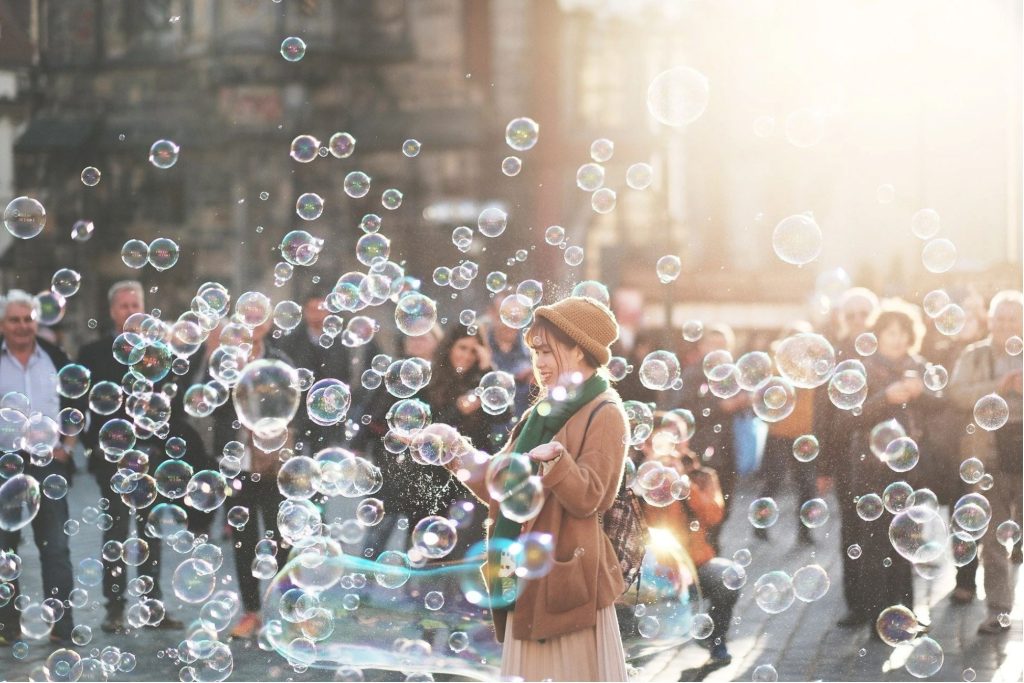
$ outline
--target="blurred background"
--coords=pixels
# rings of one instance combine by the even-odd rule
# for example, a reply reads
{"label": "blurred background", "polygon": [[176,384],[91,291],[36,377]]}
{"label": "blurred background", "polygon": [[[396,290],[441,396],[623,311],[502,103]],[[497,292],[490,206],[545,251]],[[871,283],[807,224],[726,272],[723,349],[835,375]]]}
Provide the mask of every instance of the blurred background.
{"label": "blurred background", "polygon": [[[282,235],[300,227],[328,240],[324,258],[296,275],[274,299],[295,295],[319,275],[327,289],[343,271],[360,269],[353,251],[362,214],[383,212],[392,254],[432,297],[449,296],[430,282],[433,268],[459,262],[449,236],[456,225],[473,225],[482,206],[499,203],[510,212],[510,229],[498,240],[477,239],[467,256],[487,271],[504,268],[517,249],[529,250],[528,261],[510,269],[510,282],[537,276],[556,292],[589,277],[630,295],[644,326],[678,325],[687,319],[718,320],[749,334],[799,318],[823,319],[834,302],[829,283],[862,285],[916,302],[940,285],[958,299],[1021,283],[1021,2],[1012,0],[283,0],[0,0],[0,196],[36,196],[47,209],[47,227],[37,239],[21,241],[0,230],[0,285],[37,292],[47,288],[54,270],[67,265],[83,273],[83,285],[60,326],[70,347],[89,335],[87,320],[104,318],[106,287],[115,280],[140,276],[151,295],[147,305],[178,314],[203,281],[220,280],[235,293],[267,285]],[[646,90],[656,74],[681,64],[695,68],[708,78],[709,103],[701,118],[680,129],[659,124],[647,111]],[[822,254],[803,268],[783,263],[772,250],[771,233],[780,219],[810,210],[824,233]],[[954,270],[940,275],[925,270],[910,218],[921,208],[934,208],[959,254]],[[597,214],[574,180],[596,137],[615,142],[605,184],[619,192],[615,211]],[[171,237],[182,247],[182,260],[167,272],[129,270],[120,260],[120,246],[127,240]],[[324,141],[340,130],[358,139],[354,156],[299,165],[287,154],[291,139],[306,132]],[[522,115],[540,123],[540,140],[515,178],[502,175],[505,124]],[[560,224],[586,257],[575,269],[542,237],[548,225]],[[162,137],[181,145],[181,160],[170,170],[155,169],[147,160],[149,146]],[[343,175],[358,168],[373,176],[373,189],[363,200],[348,199],[340,191]],[[295,198],[314,191],[327,200],[322,218],[304,225],[295,215]],[[655,180],[645,192],[626,188],[625,169],[636,161],[652,164]],[[672,284],[659,283],[654,264],[664,254],[680,255],[683,274]],[[282,60],[278,47],[286,36],[301,36],[309,49],[300,63]],[[390,186],[405,193],[400,211],[382,212],[379,193]],[[96,232],[87,243],[71,240],[72,225],[92,220]],[[102,182],[87,188],[79,178],[86,165],[102,169]],[[407,137],[421,141],[422,153],[410,160],[400,150]]]}

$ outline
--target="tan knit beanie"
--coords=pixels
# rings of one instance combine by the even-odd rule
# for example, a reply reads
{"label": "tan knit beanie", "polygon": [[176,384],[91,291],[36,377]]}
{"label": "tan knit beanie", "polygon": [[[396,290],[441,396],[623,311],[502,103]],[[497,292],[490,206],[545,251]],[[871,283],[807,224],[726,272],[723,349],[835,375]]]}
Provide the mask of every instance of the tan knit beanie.
{"label": "tan knit beanie", "polygon": [[619,328],[613,313],[602,303],[590,297],[572,296],[551,305],[538,307],[534,312],[534,318],[544,318],[571,338],[582,348],[593,356],[601,366],[607,365],[611,357],[610,345],[619,338]]}

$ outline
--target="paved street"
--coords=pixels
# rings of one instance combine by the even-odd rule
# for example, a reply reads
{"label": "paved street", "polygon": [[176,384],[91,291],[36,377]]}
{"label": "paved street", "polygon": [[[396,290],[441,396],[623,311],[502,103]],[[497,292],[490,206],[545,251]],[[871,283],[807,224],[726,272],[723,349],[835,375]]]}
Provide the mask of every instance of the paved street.
{"label": "paved street", "polygon": [[[834,626],[835,619],[844,612],[841,596],[837,522],[834,518],[815,532],[817,543],[811,547],[795,545],[795,521],[790,500],[780,500],[782,515],[767,543],[756,541],[745,518],[750,486],[741,491],[723,537],[727,555],[745,546],[754,554],[747,585],[734,614],[737,623],[729,635],[733,664],[706,676],[707,681],[751,680],[755,666],[772,664],[781,680],[915,680],[902,667],[891,647],[869,639],[867,629],[845,630]],[[980,600],[967,607],[954,607],[948,599],[954,577],[951,569],[931,583],[919,579],[915,587],[918,615],[931,621],[931,635],[942,645],[945,655],[944,665],[934,680],[966,680],[964,670],[973,667],[977,680],[1020,681],[1024,667],[1020,606],[1014,614],[1010,634],[1001,637],[979,636],[974,632],[985,611]],[[90,589],[90,604],[75,613],[76,622],[93,627],[93,640],[80,652],[113,644],[136,655],[135,670],[120,674],[112,680],[179,680],[178,667],[160,651],[178,644],[186,633],[147,628],[127,636],[107,636],[98,628],[103,615],[101,589]],[[833,583],[826,597],[813,604],[797,601],[786,612],[772,616],[758,609],[750,594],[755,579],[767,570],[783,569],[791,573],[811,561],[826,567]],[[280,657],[252,646],[234,642],[234,680],[334,680],[334,672],[312,669],[301,673],[293,671]],[[707,652],[692,642],[674,651],[659,654],[642,663],[636,680],[645,681],[697,680]],[[45,679],[36,671],[54,648],[45,643],[31,640],[27,657],[18,661],[9,647],[0,651],[0,666],[7,680]],[[197,606],[180,604],[169,591],[170,573],[181,557],[166,547],[163,581],[169,610],[187,623],[198,614]],[[81,531],[71,539],[73,563],[98,554],[100,533],[94,525],[82,524]],[[23,546],[23,589],[38,598],[40,594],[38,556],[29,534]],[[79,516],[86,505],[95,505],[100,493],[91,477],[83,474],[75,480],[70,499],[73,515]],[[233,586],[234,566],[230,547],[219,538],[226,559],[219,575],[222,585]],[[402,680],[400,673],[366,672],[367,680]],[[332,517],[342,511],[331,509]],[[1023,592],[1018,580],[1018,596]]]}

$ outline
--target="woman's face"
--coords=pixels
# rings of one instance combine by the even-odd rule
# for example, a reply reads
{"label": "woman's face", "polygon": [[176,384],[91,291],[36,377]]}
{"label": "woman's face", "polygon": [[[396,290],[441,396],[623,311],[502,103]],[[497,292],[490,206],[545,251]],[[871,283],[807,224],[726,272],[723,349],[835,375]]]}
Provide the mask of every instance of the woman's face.
{"label": "woman's face", "polygon": [[582,356],[577,347],[570,349],[563,346],[552,340],[548,336],[538,332],[532,345],[535,373],[544,387],[556,386],[563,377],[566,381],[575,373],[582,373],[585,368],[582,360]]}
{"label": "woman's face", "polygon": [[425,334],[420,336],[404,337],[404,343],[405,351],[408,356],[428,360],[432,360],[438,344],[436,337],[432,334]]}
{"label": "woman's face", "polygon": [[878,352],[887,359],[896,360],[905,356],[908,352],[911,340],[910,336],[905,329],[896,322],[892,322],[885,327],[877,334],[878,346]]}
{"label": "woman's face", "polygon": [[448,359],[451,366],[460,374],[472,369],[477,365],[479,342],[473,337],[465,337],[457,341],[450,350]]}

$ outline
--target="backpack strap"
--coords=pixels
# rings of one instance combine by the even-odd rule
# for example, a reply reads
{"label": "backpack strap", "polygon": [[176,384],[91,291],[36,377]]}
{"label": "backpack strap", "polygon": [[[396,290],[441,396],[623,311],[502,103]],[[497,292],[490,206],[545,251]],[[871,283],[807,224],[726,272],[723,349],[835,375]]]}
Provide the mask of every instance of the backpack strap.
{"label": "backpack strap", "polygon": [[606,405],[614,403],[611,399],[606,399],[596,406],[590,414],[587,421],[581,441],[580,449],[582,452],[585,442],[586,436],[590,426],[599,410]]}

